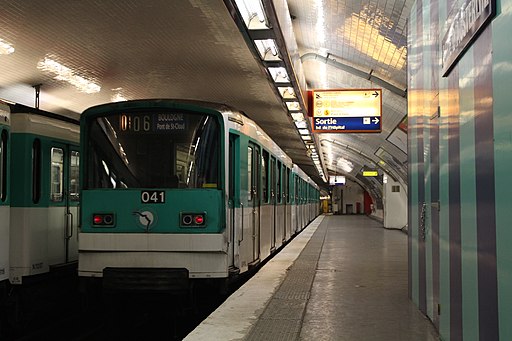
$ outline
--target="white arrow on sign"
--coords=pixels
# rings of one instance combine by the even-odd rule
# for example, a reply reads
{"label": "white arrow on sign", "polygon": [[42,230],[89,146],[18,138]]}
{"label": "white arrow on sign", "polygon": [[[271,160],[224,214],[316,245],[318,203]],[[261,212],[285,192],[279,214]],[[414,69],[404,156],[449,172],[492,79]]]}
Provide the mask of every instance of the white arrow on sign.
{"label": "white arrow on sign", "polygon": [[379,122],[379,120],[376,116],[373,120],[374,125],[375,124],[378,124]]}

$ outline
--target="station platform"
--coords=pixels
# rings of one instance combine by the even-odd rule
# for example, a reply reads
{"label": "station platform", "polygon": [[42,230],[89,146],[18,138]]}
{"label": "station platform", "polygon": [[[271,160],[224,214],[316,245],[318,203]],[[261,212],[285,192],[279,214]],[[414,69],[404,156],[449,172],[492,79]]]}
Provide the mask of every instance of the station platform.
{"label": "station platform", "polygon": [[246,283],[198,326],[183,340],[363,340],[367,341],[404,340],[439,340],[438,333],[430,322],[407,297],[407,235],[400,231],[384,229],[380,223],[365,216],[339,216],[325,215],[317,218]]}

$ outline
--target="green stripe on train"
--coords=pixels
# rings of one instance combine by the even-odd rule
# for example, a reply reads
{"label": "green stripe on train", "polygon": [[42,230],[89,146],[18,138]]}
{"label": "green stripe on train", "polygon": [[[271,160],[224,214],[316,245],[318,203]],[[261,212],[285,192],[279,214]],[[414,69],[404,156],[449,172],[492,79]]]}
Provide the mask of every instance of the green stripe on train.
{"label": "green stripe on train", "polygon": [[[149,227],[149,233],[221,233],[225,227],[225,210],[223,198],[223,191],[215,189],[177,189],[165,190],[165,203],[143,203],[141,194],[145,189],[96,189],[82,191],[81,232],[86,233],[138,233],[145,232],[147,227],[144,215],[150,217],[152,222]],[[187,213],[206,213],[206,227],[180,227],[180,212]],[[113,214],[115,222],[113,227],[93,227],[93,214]]]}

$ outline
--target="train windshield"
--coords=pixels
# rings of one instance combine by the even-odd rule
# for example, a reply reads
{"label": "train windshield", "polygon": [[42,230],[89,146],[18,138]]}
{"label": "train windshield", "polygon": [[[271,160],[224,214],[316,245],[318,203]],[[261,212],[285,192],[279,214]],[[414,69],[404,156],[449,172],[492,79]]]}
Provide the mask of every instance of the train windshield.
{"label": "train windshield", "polygon": [[87,164],[84,184],[86,188],[219,188],[220,150],[220,128],[218,120],[212,116],[185,111],[131,112],[103,116],[90,121],[87,140]]}

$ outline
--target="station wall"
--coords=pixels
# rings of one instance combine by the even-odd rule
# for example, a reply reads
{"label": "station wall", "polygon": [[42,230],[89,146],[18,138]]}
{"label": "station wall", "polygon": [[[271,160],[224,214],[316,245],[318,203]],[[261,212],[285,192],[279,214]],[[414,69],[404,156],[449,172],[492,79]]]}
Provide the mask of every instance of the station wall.
{"label": "station wall", "polygon": [[[430,318],[438,329],[442,340],[512,340],[512,231],[511,227],[512,217],[511,199],[512,175],[512,77],[512,0],[416,0],[412,7],[408,29],[408,114],[409,118],[408,145],[409,177],[408,181],[409,269],[409,296],[422,312]],[[465,7],[471,10],[472,19],[478,11],[489,4],[496,5],[496,14],[464,52],[448,73],[443,72],[443,42],[447,37],[453,12]]]}
{"label": "station wall", "polygon": [[360,214],[364,213],[364,191],[362,187],[358,184],[348,179],[347,179],[345,185],[339,186],[334,186],[332,196],[333,197],[332,201],[333,213],[338,214]]}

